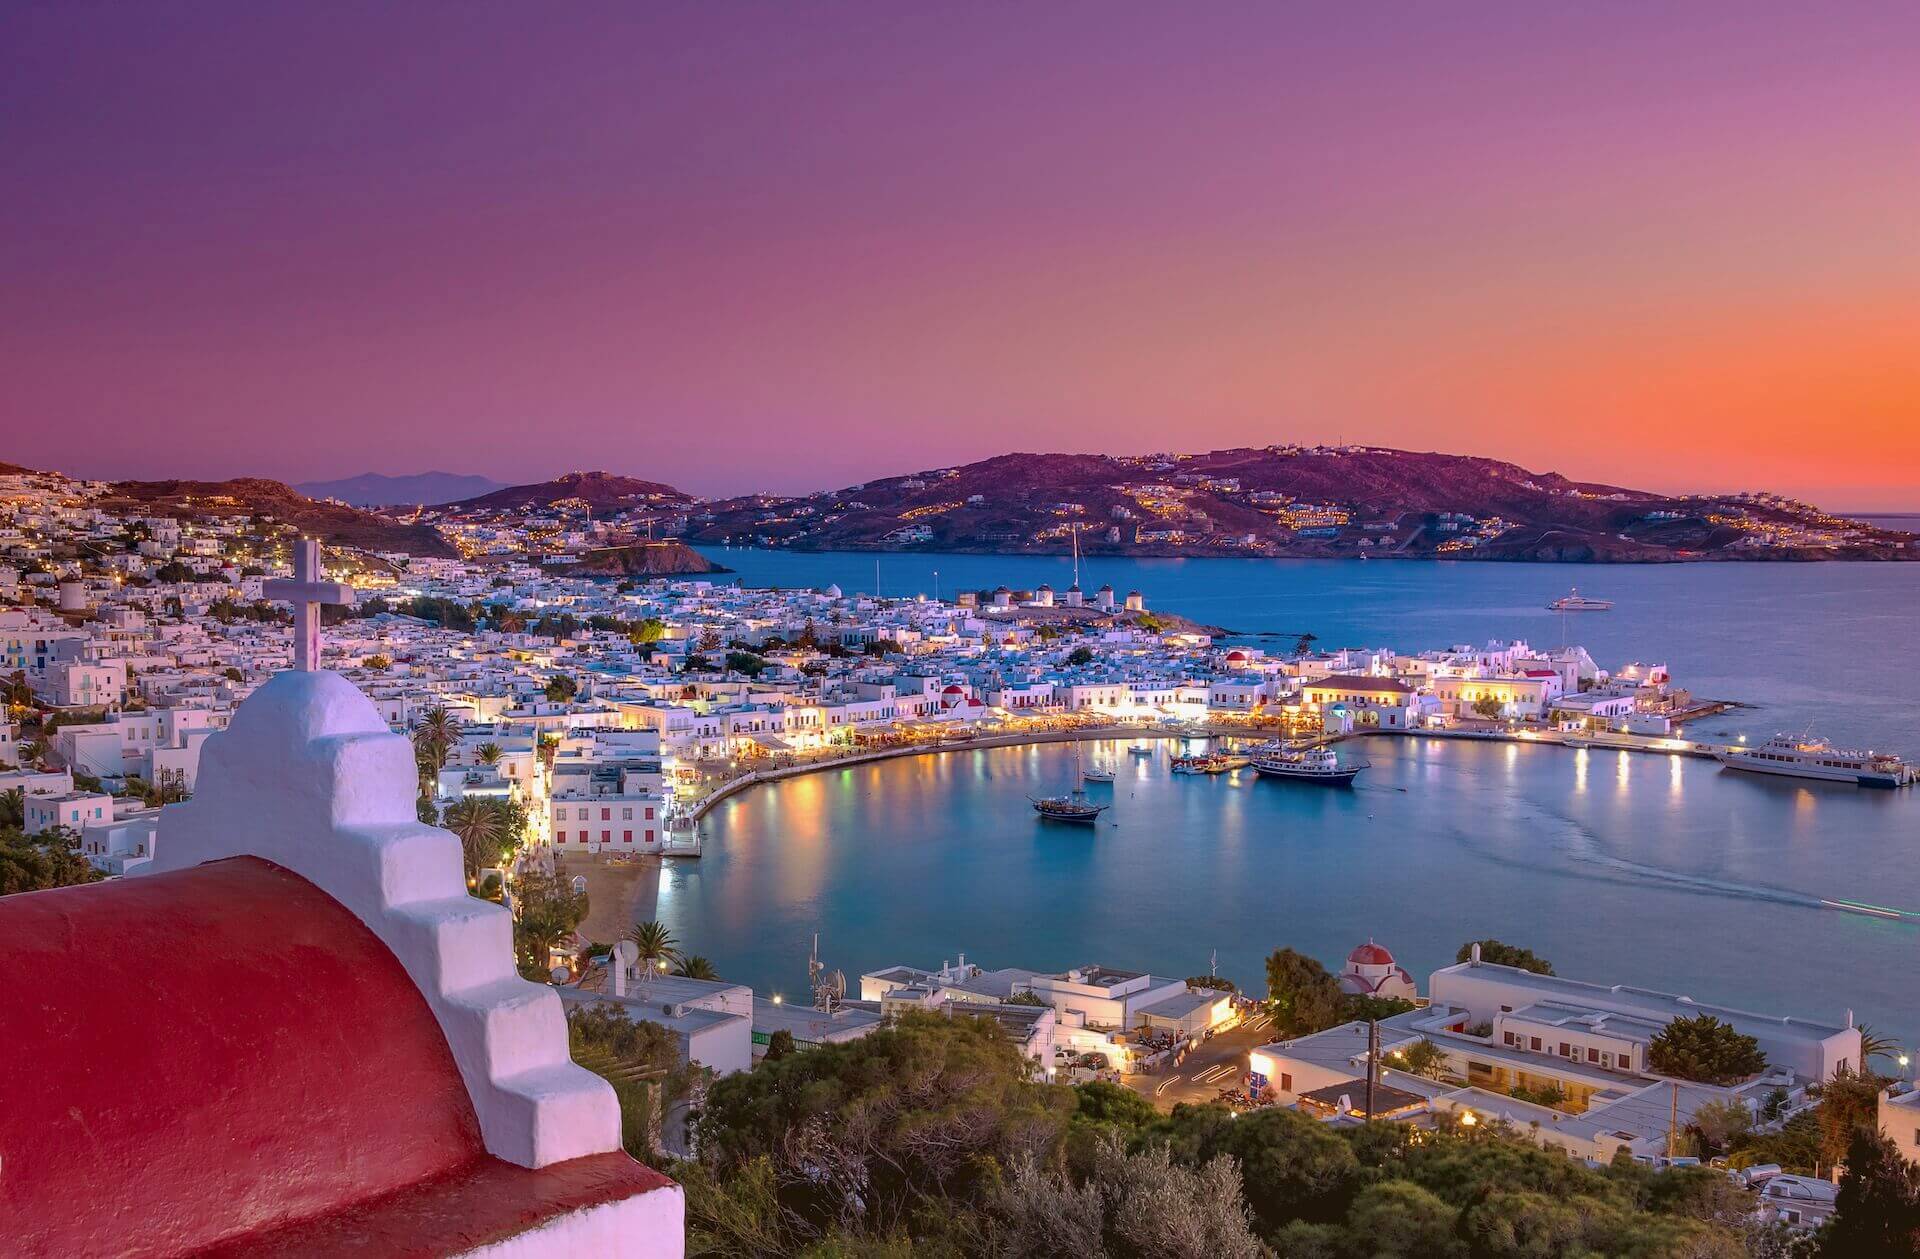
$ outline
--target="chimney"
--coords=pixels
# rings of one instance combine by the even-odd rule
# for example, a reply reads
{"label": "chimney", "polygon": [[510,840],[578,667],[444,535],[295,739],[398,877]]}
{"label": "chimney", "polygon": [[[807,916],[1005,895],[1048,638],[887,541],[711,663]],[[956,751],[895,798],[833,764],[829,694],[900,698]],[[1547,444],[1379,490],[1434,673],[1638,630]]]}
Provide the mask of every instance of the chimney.
{"label": "chimney", "polygon": [[1474,942],[1471,948],[1470,965],[1477,966],[1481,964],[1481,948],[1479,942]]}
{"label": "chimney", "polygon": [[964,951],[961,951],[958,955],[957,965],[959,974],[964,978],[967,974],[967,966]]}

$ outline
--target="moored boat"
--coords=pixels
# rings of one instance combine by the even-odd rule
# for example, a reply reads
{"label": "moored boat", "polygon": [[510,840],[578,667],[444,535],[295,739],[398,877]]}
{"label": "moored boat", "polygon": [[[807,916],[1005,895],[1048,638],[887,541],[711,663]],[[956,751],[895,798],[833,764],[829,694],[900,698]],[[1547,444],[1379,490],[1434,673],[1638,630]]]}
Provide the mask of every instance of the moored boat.
{"label": "moored boat", "polygon": [[1917,771],[1893,754],[1836,749],[1824,739],[1779,734],[1758,747],[1729,747],[1716,754],[1724,766],[1742,771],[1817,780],[1852,783],[1864,787],[1894,788],[1914,784]]}
{"label": "moored boat", "polygon": [[1298,748],[1275,742],[1264,745],[1254,750],[1250,758],[1251,766],[1263,776],[1335,786],[1350,785],[1365,765],[1343,765],[1331,748],[1323,745]]}
{"label": "moored boat", "polygon": [[1580,595],[1576,586],[1568,595],[1551,601],[1547,606],[1548,610],[1561,611],[1603,611],[1612,609],[1614,605],[1612,601],[1585,597]]}

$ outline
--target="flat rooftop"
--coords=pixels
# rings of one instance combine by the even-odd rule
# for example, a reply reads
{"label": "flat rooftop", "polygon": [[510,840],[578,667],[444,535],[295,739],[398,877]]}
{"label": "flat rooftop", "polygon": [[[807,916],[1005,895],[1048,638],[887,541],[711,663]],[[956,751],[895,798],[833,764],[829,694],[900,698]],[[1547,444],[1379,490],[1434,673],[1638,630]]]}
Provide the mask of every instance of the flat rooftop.
{"label": "flat rooftop", "polygon": [[1767,1037],[1792,1039],[1815,1045],[1847,1030],[1844,1026],[1785,1016],[1774,1016],[1698,1002],[1689,996],[1623,985],[1606,986],[1557,976],[1549,976],[1486,962],[1465,962],[1433,972],[1433,985],[1450,976],[1480,979],[1533,993],[1537,1002],[1558,1002],[1600,1010],[1643,1014],[1664,1025],[1676,1018],[1711,1014],[1749,1034],[1763,1032]]}

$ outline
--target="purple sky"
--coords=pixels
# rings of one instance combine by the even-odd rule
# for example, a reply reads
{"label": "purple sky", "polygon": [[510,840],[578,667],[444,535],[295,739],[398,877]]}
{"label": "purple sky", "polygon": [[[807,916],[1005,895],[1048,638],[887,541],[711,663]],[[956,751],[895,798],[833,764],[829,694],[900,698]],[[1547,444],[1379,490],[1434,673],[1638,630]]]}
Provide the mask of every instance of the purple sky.
{"label": "purple sky", "polygon": [[820,488],[1017,449],[1136,451],[1337,438],[1493,455],[1578,476],[1670,489],[1776,487],[1849,509],[1920,507],[1920,4],[1398,5],[278,4],[0,4],[0,459],[112,477],[259,474],[294,480],[439,468],[523,481],[586,466],[654,477],[700,492]]}

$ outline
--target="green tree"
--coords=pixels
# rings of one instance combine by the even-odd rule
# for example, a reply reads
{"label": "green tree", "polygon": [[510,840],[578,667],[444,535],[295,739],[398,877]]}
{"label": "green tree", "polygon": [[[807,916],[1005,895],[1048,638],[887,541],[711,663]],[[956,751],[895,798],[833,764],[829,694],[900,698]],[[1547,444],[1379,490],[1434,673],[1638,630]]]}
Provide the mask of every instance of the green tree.
{"label": "green tree", "polygon": [[1201,1145],[1201,1161],[1212,1154],[1226,1154],[1238,1161],[1249,1206],[1266,1227],[1274,1228],[1296,1219],[1327,1223],[1341,1219],[1353,1189],[1357,1188],[1362,1172],[1350,1144],[1317,1120],[1293,1109],[1268,1108],[1250,1113],[1227,1125],[1215,1142]]}
{"label": "green tree", "polygon": [[560,703],[570,702],[578,695],[578,684],[570,675],[560,674],[548,680],[544,688],[544,696],[549,702]]}
{"label": "green tree", "polygon": [[1491,720],[1499,718],[1502,714],[1504,707],[1500,700],[1490,695],[1474,700],[1471,706],[1474,713],[1484,719]]}
{"label": "green tree", "polygon": [[770,1034],[764,1056],[765,1061],[773,1062],[790,1057],[797,1052],[797,1045],[790,1030],[781,1027]]}
{"label": "green tree", "polygon": [[25,828],[25,798],[24,789],[15,787],[0,792],[0,832],[10,829]]}
{"label": "green tree", "polygon": [[1452,1259],[1466,1255],[1466,1248],[1455,1232],[1460,1211],[1430,1192],[1408,1181],[1391,1180],[1371,1186],[1357,1195],[1346,1217],[1347,1232],[1355,1244],[1354,1252],[1375,1259]]}
{"label": "green tree", "polygon": [[1463,963],[1471,960],[1473,945],[1479,944],[1482,962],[1512,967],[1543,975],[1551,975],[1555,973],[1551,963],[1527,949],[1506,944],[1496,939],[1490,938],[1463,944],[1456,953],[1456,962]]}
{"label": "green tree", "polygon": [[1861,1070],[1871,1070],[1872,1060],[1877,1057],[1895,1058],[1900,1052],[1900,1045],[1891,1038],[1879,1034],[1868,1024],[1862,1023],[1859,1027],[1861,1038]]}
{"label": "green tree", "polygon": [[756,678],[767,668],[767,662],[761,657],[751,652],[743,651],[727,651],[725,658],[725,667],[728,671],[742,674],[750,678]]}
{"label": "green tree", "polygon": [[1742,1100],[1728,1099],[1723,1101],[1709,1101],[1696,1108],[1688,1126],[1698,1145],[1702,1157],[1713,1157],[1727,1152],[1752,1131],[1753,1114]]}
{"label": "green tree", "polygon": [[710,1087],[698,1123],[697,1146],[709,1168],[722,1177],[769,1159],[786,1208],[816,1236],[835,1224],[883,1237],[933,1209],[949,1214],[987,1194],[1006,1168],[1056,1149],[1074,1102],[1070,1091],[1032,1081],[1029,1062],[989,1019],[913,1014],[853,1042],[821,1044],[802,1053],[763,1060],[754,1070],[721,1078]]}
{"label": "green tree", "polygon": [[563,876],[528,871],[517,877],[513,886],[513,909],[515,917],[515,949],[521,972],[525,977],[542,982],[547,981],[550,953],[569,938],[589,911],[586,893],[574,893]]}
{"label": "green tree", "polygon": [[476,750],[476,757],[482,765],[490,767],[497,765],[504,755],[503,750],[499,744],[490,741],[481,744]]}
{"label": "green tree", "polygon": [[1814,1089],[1820,1099],[1816,1113],[1822,1162],[1829,1168],[1843,1161],[1857,1132],[1878,1129],[1878,1095],[1884,1084],[1880,1077],[1868,1073],[1842,1069]]}
{"label": "green tree", "polygon": [[664,621],[658,618],[646,617],[631,624],[628,629],[628,637],[631,644],[636,647],[644,647],[659,642],[665,635],[667,627]]}
{"label": "green tree", "polygon": [[363,662],[364,667],[375,672],[385,672],[391,668],[392,662],[388,656],[376,653],[365,658]]}
{"label": "green tree", "polygon": [[460,838],[466,876],[470,887],[477,885],[480,870],[497,864],[512,846],[501,811],[494,801],[476,798],[462,798],[445,808],[441,825]]}
{"label": "green tree", "polygon": [[1651,1072],[1704,1083],[1729,1084],[1764,1071],[1767,1065],[1756,1038],[1738,1032],[1733,1026],[1707,1014],[1673,1020],[1649,1042],[1647,1062]]}
{"label": "green tree", "polygon": [[1276,1026],[1283,1036],[1292,1037],[1323,1030],[1336,1024],[1342,1013],[1342,995],[1337,981],[1319,961],[1289,948],[1281,948],[1270,955],[1266,963],[1269,1008],[1273,1014]]}
{"label": "green tree", "polygon": [[1437,1080],[1445,1077],[1448,1069],[1445,1053],[1430,1039],[1423,1037],[1385,1057],[1389,1065],[1406,1072]]}
{"label": "green tree", "polygon": [[79,834],[62,827],[54,827],[30,837],[15,827],[0,827],[0,895],[53,889],[96,881],[103,876],[79,852]]}
{"label": "green tree", "polygon": [[1073,648],[1066,658],[1066,662],[1069,666],[1078,667],[1090,664],[1094,658],[1094,653],[1091,647],[1084,645]]}
{"label": "green tree", "polygon": [[1821,1259],[1905,1259],[1920,1254],[1920,1169],[1903,1159],[1891,1142],[1874,1128],[1856,1129],[1845,1153],[1845,1166],[1834,1214],[1818,1238]]}
{"label": "green tree", "polygon": [[445,767],[450,751],[458,739],[458,727],[450,712],[444,707],[435,705],[423,712],[413,731],[413,737],[417,758],[435,774]]}

